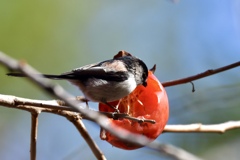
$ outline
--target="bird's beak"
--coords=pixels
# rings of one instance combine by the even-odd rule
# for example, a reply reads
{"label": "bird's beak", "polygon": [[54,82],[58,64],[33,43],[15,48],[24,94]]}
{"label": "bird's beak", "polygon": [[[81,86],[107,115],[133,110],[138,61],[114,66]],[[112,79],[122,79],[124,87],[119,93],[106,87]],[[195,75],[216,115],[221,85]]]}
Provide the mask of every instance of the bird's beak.
{"label": "bird's beak", "polygon": [[147,86],[147,82],[143,82],[142,86],[143,85],[145,88]]}

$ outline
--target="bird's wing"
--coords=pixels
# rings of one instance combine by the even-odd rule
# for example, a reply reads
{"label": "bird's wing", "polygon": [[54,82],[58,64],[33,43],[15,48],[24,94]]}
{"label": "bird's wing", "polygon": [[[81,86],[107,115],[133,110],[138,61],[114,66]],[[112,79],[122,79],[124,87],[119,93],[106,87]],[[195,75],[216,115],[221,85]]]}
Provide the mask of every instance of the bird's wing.
{"label": "bird's wing", "polygon": [[76,79],[76,80],[80,79],[97,78],[110,81],[123,81],[127,79],[128,77],[128,73],[124,71],[114,71],[114,70],[109,68],[106,64],[110,62],[100,62],[102,63],[97,63],[88,65],[78,68],[75,69],[70,72],[68,72],[61,74],[63,76],[70,77],[70,79]]}

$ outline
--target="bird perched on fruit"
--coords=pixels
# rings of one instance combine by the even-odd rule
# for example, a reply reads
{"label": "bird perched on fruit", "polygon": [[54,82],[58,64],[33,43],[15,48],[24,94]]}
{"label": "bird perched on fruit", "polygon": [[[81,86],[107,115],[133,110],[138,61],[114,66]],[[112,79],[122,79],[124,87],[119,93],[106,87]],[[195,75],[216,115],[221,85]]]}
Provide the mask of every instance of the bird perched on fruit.
{"label": "bird perched on fruit", "polygon": [[[112,59],[92,64],[87,65],[59,75],[45,74],[42,75],[43,77],[53,79],[62,79],[67,80],[78,87],[83,93],[87,101],[100,102],[107,104],[112,101],[120,99],[126,96],[132,92],[138,85],[147,86],[148,69],[145,63],[140,59],[135,57],[130,54],[125,55],[127,56],[120,57],[116,57]],[[11,76],[20,77],[25,77],[25,75],[21,73],[8,73],[7,75]],[[123,52],[122,50],[118,53]]]}

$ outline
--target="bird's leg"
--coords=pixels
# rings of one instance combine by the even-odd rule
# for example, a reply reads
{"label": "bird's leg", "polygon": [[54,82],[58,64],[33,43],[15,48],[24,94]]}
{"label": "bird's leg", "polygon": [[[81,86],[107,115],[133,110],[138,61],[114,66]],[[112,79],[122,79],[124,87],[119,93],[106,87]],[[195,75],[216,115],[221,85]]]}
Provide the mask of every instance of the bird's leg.
{"label": "bird's leg", "polygon": [[114,109],[116,113],[120,113],[118,109],[119,108],[117,108],[114,106],[106,102],[102,102],[107,105],[113,109]]}
{"label": "bird's leg", "polygon": [[86,107],[89,109],[88,101],[84,102],[86,103]]}
{"label": "bird's leg", "polygon": [[87,103],[86,104],[86,107],[89,108],[88,101],[90,101],[85,98],[86,97],[79,96],[78,97],[77,95],[76,100],[83,102]]}

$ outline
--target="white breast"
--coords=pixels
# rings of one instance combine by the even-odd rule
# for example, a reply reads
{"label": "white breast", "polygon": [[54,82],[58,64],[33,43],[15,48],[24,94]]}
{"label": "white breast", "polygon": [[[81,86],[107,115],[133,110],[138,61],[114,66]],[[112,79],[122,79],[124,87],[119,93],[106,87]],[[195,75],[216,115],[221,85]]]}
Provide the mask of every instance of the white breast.
{"label": "white breast", "polygon": [[88,80],[84,85],[78,81],[71,81],[71,83],[77,86],[81,89],[85,96],[85,98],[91,101],[100,102],[109,102],[117,100],[122,98],[126,96],[132,92],[136,87],[137,85],[133,75],[126,80],[127,81],[119,82],[109,81],[93,78],[88,79]]}

